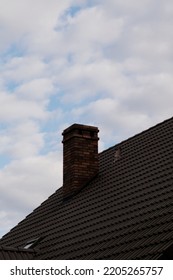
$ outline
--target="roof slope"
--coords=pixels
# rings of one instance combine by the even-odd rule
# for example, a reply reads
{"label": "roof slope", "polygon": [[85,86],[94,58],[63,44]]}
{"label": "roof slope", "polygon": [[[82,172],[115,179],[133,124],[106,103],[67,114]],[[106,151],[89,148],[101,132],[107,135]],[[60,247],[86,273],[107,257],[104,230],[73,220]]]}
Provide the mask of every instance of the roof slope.
{"label": "roof slope", "polygon": [[[59,189],[40,206],[7,234],[2,238],[0,243],[9,246],[24,246],[29,239],[41,237],[43,238],[36,247],[39,251],[36,258],[41,259],[159,259],[163,253],[173,242],[173,124],[173,118],[164,122],[125,141],[99,154],[100,160],[100,168],[99,175],[89,184],[76,195],[64,203],[62,196],[62,188]],[[120,156],[116,157],[115,154],[119,147],[121,148]]]}
{"label": "roof slope", "polygon": [[35,257],[36,253],[34,250],[28,250],[20,248],[8,247],[0,246],[0,260],[31,260]]}

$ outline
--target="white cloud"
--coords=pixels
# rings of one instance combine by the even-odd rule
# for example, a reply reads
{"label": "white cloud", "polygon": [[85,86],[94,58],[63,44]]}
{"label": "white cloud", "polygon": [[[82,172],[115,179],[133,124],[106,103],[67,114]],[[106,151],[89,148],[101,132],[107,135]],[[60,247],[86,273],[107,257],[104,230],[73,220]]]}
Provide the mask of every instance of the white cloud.
{"label": "white cloud", "polygon": [[9,94],[4,92],[0,92],[0,105],[1,103],[0,118],[1,122],[8,122],[21,120],[26,120],[29,118],[34,119],[38,119],[43,120],[47,118],[48,114],[45,110],[45,106],[47,103],[45,104],[44,102],[40,103],[40,104],[31,100],[27,100],[17,98],[15,95]]}
{"label": "white cloud", "polygon": [[50,153],[45,156],[29,157],[21,160],[17,160],[12,162],[6,167],[0,171],[0,181],[2,182],[0,188],[1,195],[0,202],[1,207],[0,216],[0,225],[4,226],[4,230],[14,225],[18,222],[33,209],[38,206],[62,184],[62,165],[61,154],[55,153]]}
{"label": "white cloud", "polygon": [[2,154],[6,154],[12,158],[22,158],[29,157],[35,155],[37,155],[44,145],[44,134],[39,132],[39,129],[38,124],[37,126],[35,122],[27,121],[29,122],[20,123],[4,131],[3,132],[0,136],[0,151]]}
{"label": "white cloud", "polygon": [[113,17],[109,18],[102,7],[93,7],[83,10],[78,13],[76,17],[69,17],[65,23],[66,24],[65,31],[66,38],[68,38],[71,44],[70,48],[73,52],[73,43],[77,49],[82,48],[88,49],[92,43],[94,45],[100,44],[103,46],[113,42],[118,39],[121,33],[123,24],[123,20],[120,18],[115,18]]}
{"label": "white cloud", "polygon": [[[102,0],[101,2],[105,10],[112,15],[116,16],[121,14],[122,15],[130,20],[136,21],[137,20],[142,20],[147,17],[150,18],[151,14],[156,11],[156,10],[162,6],[164,6],[164,3],[167,1],[159,0],[147,0],[143,1],[133,0],[126,2],[119,0],[108,0],[106,1]],[[97,1],[99,5],[100,2],[101,1]]]}
{"label": "white cloud", "polygon": [[46,74],[46,64],[42,62],[42,60],[38,57],[32,56],[25,56],[16,57],[9,59],[2,67],[1,65],[2,77],[5,82],[10,82],[9,81],[17,83],[21,83],[25,81],[29,81],[32,79],[39,78]]}
{"label": "white cloud", "polygon": [[126,103],[130,105],[128,106],[133,110],[141,112],[147,112],[148,115],[153,118],[157,115],[159,119],[162,118],[167,118],[171,116],[172,114],[172,110],[170,105],[173,101],[173,97],[172,93],[173,89],[172,80],[172,75],[167,73],[161,73],[157,74],[140,76],[138,79],[138,82],[140,85],[135,93],[131,97],[127,98]]}
{"label": "white cloud", "polygon": [[[8,166],[1,170],[0,176],[4,183],[1,187],[1,191],[5,193],[9,198],[13,199],[14,203],[16,202],[16,206],[18,205],[20,206],[27,202],[27,207],[36,206],[37,202],[39,203],[50,194],[53,189],[56,190],[57,182],[60,188],[61,184],[62,175],[61,168],[61,160],[60,153],[58,159],[58,151],[56,154],[51,153],[45,156],[30,157],[20,160],[16,160],[11,162]],[[23,198],[27,197],[26,202]]]}
{"label": "white cloud", "polygon": [[85,119],[86,115],[90,123],[98,126],[100,130],[100,137],[102,141],[102,147],[108,147],[109,145],[118,143],[120,141],[124,140],[128,137],[132,136],[136,133],[148,128],[152,123],[150,119],[145,112],[140,111],[136,110],[132,110],[129,106],[112,98],[104,98],[93,102],[83,107],[80,107],[77,109],[72,110],[72,115],[79,119],[80,118]]}
{"label": "white cloud", "polygon": [[83,10],[79,11],[75,17],[68,14],[62,18],[62,21],[57,22],[57,44],[59,48],[60,53],[68,55],[72,61],[82,63],[80,62],[86,63],[90,61],[94,60],[103,56],[103,49],[109,45],[115,43],[118,39],[122,31],[123,27],[123,19],[118,17],[109,17],[101,6],[95,7],[89,7]]}
{"label": "white cloud", "polygon": [[1,31],[1,41],[2,43],[1,48],[5,49],[4,48],[11,44],[20,44],[24,47],[36,47],[36,45],[43,46],[43,49],[47,44],[47,40],[49,43],[50,37],[50,33],[56,25],[56,21],[58,17],[64,9],[68,7],[71,1],[67,1],[59,0],[60,1],[52,0],[48,1],[36,0],[38,1],[30,0],[15,0],[11,2],[10,0],[5,1],[1,1],[0,5]]}
{"label": "white cloud", "polygon": [[130,77],[124,75],[124,71],[123,66],[119,63],[114,62],[107,59],[102,59],[87,64],[79,63],[70,66],[65,68],[60,74],[57,79],[57,83],[65,90],[65,94],[63,97],[64,102],[72,102],[80,103],[82,100],[90,98],[101,98],[102,95],[107,96],[111,96],[122,99],[129,94],[132,84]]}
{"label": "white cloud", "polygon": [[45,100],[51,96],[51,93],[52,95],[54,91],[54,87],[52,82],[51,79],[45,78],[39,78],[37,79],[33,79],[23,84],[19,85],[15,91],[16,95],[22,97],[20,98],[24,98],[39,101]]}
{"label": "white cloud", "polygon": [[157,58],[160,61],[164,59],[169,59],[170,55],[172,56],[172,42],[173,36],[170,37],[171,33],[170,20],[169,21],[165,20],[166,21],[158,20],[160,21],[152,22],[152,21],[140,23],[132,28],[131,32],[128,35],[129,40],[131,41],[131,45],[129,46],[132,52],[138,56],[142,55],[143,59],[150,59],[154,62]]}

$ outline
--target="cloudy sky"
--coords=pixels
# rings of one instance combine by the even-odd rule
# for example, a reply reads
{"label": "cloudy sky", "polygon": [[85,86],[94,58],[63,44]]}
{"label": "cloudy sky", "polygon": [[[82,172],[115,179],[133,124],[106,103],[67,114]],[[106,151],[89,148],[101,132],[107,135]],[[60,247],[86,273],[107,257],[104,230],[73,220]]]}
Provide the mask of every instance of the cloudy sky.
{"label": "cloudy sky", "polygon": [[127,1],[115,0],[0,0],[0,170],[0,237],[8,231],[58,188],[62,185],[62,131],[74,122],[99,126],[100,131],[100,151],[107,148],[172,116],[173,92],[173,0],[131,0]]}

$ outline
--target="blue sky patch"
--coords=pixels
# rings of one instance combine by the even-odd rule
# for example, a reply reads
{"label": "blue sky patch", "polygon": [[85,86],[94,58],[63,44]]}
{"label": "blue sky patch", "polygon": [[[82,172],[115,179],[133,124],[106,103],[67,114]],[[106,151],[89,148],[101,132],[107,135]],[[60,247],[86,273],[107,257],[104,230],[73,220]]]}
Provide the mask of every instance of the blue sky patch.
{"label": "blue sky patch", "polygon": [[81,9],[81,7],[77,6],[73,6],[71,7],[67,10],[66,15],[71,15],[69,16],[74,17]]}
{"label": "blue sky patch", "polygon": [[17,87],[19,86],[19,84],[13,81],[8,81],[6,84],[6,90],[10,93],[14,92]]}
{"label": "blue sky patch", "polygon": [[4,168],[4,167],[10,163],[12,161],[9,159],[10,158],[4,155],[0,155],[0,169]]}
{"label": "blue sky patch", "polygon": [[24,50],[20,48],[20,46],[14,43],[10,45],[7,50],[3,53],[2,54],[2,55],[4,62],[10,59],[10,58],[17,57],[21,57],[25,54]]}

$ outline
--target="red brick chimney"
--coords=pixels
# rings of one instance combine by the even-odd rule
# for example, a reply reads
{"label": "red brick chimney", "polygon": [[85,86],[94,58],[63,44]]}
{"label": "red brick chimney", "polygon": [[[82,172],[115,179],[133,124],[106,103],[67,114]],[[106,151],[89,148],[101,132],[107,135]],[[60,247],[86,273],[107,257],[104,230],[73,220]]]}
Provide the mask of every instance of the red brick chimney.
{"label": "red brick chimney", "polygon": [[78,124],[74,124],[63,131],[62,136],[63,134],[63,142],[62,140],[63,146],[63,195],[64,199],[69,197],[75,194],[94,178],[98,173],[99,166],[98,161],[98,133],[99,131],[97,127],[89,126]]}

